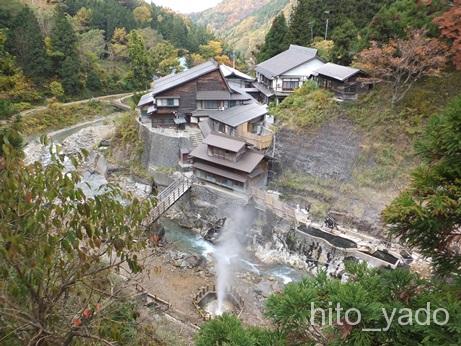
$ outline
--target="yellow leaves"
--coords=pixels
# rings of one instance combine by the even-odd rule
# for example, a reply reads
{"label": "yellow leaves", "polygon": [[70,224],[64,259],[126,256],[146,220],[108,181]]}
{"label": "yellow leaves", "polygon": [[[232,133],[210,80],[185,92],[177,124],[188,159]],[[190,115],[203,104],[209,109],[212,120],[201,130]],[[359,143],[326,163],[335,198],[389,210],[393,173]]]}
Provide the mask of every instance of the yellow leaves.
{"label": "yellow leaves", "polygon": [[127,43],[127,33],[126,29],[122,27],[123,28],[115,28],[112,38],[111,42],[115,44],[121,44],[123,45]]}
{"label": "yellow leaves", "polygon": [[145,23],[151,21],[152,19],[152,15],[150,10],[148,6],[143,5],[138,7],[133,10],[133,14],[136,20],[141,23]]}

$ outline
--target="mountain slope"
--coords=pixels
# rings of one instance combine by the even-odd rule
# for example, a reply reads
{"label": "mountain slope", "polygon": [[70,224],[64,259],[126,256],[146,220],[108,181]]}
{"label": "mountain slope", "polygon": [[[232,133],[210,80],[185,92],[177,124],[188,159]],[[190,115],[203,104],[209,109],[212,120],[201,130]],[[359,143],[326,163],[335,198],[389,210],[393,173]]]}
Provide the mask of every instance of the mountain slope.
{"label": "mountain slope", "polygon": [[209,26],[215,33],[226,41],[230,45],[243,53],[246,58],[251,58],[251,53],[257,46],[263,42],[265,35],[269,29],[273,20],[277,14],[283,11],[288,14],[296,0],[257,0],[253,1],[241,0],[230,0],[222,2],[213,8],[197,14],[192,15],[193,20],[200,24]]}

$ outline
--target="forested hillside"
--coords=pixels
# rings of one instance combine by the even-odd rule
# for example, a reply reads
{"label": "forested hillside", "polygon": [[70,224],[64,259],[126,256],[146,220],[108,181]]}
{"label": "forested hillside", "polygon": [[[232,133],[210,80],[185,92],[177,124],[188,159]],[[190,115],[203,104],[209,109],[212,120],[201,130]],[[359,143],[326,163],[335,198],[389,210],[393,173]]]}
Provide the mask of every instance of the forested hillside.
{"label": "forested hillside", "polygon": [[247,59],[253,59],[253,51],[264,41],[264,37],[270,27],[270,25],[275,16],[282,11],[289,15],[292,5],[297,1],[293,0],[263,0],[253,1],[231,0],[229,1],[224,1],[213,8],[192,16],[193,20],[202,25],[207,25],[214,30],[216,34],[230,44],[234,48],[242,52]]}
{"label": "forested hillside", "polygon": [[[147,88],[154,75],[161,76],[182,68],[178,57],[184,57],[191,62],[190,57],[193,53],[196,61],[202,59],[197,53],[207,48],[207,44],[214,36],[204,28],[196,25],[188,19],[170,11],[138,0],[111,0],[103,1],[91,0],[33,1],[5,0],[0,3],[0,74],[1,78],[0,117],[4,118],[19,111],[44,102],[45,98],[54,98],[62,101]],[[214,45],[221,49],[223,45],[218,42]],[[208,54],[215,54],[214,50],[208,50]]]}

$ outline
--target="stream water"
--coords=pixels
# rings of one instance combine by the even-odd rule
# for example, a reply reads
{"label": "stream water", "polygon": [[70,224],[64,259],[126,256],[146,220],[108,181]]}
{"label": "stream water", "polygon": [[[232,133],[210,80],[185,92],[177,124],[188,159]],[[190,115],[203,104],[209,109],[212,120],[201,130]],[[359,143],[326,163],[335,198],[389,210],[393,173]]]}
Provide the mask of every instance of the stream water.
{"label": "stream water", "polygon": [[[166,232],[165,237],[168,243],[174,243],[175,247],[180,251],[202,256],[211,261],[213,253],[215,252],[215,246],[205,240],[199,235],[192,232],[192,231],[182,227],[173,221],[165,218],[162,218],[161,222]],[[270,265],[261,263],[255,258],[246,253],[246,256],[238,258],[234,264],[239,272],[250,272],[262,277],[272,277],[284,284],[301,280],[307,274],[287,265],[279,264]]]}

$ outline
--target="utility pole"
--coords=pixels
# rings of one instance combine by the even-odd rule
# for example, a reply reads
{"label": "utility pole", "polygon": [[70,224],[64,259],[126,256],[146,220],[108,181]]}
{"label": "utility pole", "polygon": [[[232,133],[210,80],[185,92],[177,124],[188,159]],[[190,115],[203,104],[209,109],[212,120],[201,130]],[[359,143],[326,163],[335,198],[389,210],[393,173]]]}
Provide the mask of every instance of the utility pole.
{"label": "utility pole", "polygon": [[233,58],[233,67],[235,70],[236,64],[236,56],[235,49],[232,54]]}
{"label": "utility pole", "polygon": [[[326,41],[328,36],[329,22],[329,18],[327,17],[326,22],[325,35],[325,39]],[[328,15],[330,14],[330,13],[329,9],[328,11],[323,12]]]}
{"label": "utility pole", "polygon": [[314,23],[312,22],[308,23],[310,24],[311,38],[311,42],[315,41],[314,40],[314,36],[313,29]]}

